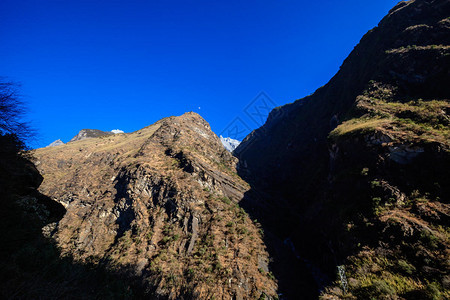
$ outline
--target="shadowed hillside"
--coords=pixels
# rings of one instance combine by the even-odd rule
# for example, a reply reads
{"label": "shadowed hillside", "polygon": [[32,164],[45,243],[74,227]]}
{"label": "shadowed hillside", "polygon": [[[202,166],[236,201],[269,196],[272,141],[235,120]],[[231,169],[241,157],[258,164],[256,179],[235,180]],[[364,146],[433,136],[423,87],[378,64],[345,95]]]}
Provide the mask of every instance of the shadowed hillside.
{"label": "shadowed hillside", "polygon": [[[449,191],[450,183],[449,122],[450,2],[441,0],[399,2],[378,25],[364,36],[329,83],[310,96],[273,110],[264,125],[249,135],[234,152],[239,159],[239,174],[251,184],[252,188],[242,205],[277,239],[288,245],[299,262],[304,262],[326,300],[344,296],[337,274],[337,265],[345,265],[349,292],[344,297],[362,299],[377,298],[435,299],[449,297],[448,255],[449,251]],[[298,282],[302,281],[302,274],[291,274],[296,277]],[[297,298],[302,294],[297,289]]]}

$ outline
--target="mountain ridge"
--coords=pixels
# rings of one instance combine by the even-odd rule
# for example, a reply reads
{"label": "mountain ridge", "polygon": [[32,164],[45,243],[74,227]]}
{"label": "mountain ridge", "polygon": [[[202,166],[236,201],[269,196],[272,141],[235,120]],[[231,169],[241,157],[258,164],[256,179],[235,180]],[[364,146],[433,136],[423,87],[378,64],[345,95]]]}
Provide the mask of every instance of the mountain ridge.
{"label": "mountain ridge", "polygon": [[[444,225],[449,216],[448,194],[449,144],[449,31],[450,2],[417,0],[398,3],[376,28],[368,32],[345,60],[337,74],[325,85],[309,96],[273,110],[264,125],[247,136],[233,153],[239,158],[238,173],[251,184],[253,192],[261,196],[249,197],[241,204],[277,237],[290,239],[297,256],[337,281],[319,284],[324,299],[336,299],[342,297],[364,299],[397,297],[409,299],[419,298],[448,297],[448,265],[441,259],[448,251],[448,226]],[[350,281],[346,295],[336,275],[338,265],[343,265]]]}
{"label": "mountain ridge", "polygon": [[93,138],[111,135],[115,133],[104,131],[103,131],[96,129],[83,129],[79,131],[77,135],[72,138],[69,142],[73,142],[81,140],[88,138]]}
{"label": "mountain ridge", "polygon": [[219,138],[211,131],[208,123],[196,113],[189,112],[177,117],[168,117],[138,131],[124,135],[111,135],[81,140],[54,148],[42,148],[35,151],[36,165],[45,178],[39,190],[65,206],[67,212],[60,222],[49,225],[48,231],[64,253],[69,254],[82,261],[102,261],[107,259],[116,267],[132,274],[131,278],[138,280],[149,293],[155,296],[172,298],[186,296],[207,297],[228,295],[239,298],[267,296],[276,297],[276,281],[265,274],[269,269],[269,257],[265,249],[257,226],[237,204],[249,186],[233,171],[237,161],[223,146]]}
{"label": "mountain ridge", "polygon": [[443,0],[412,0],[398,3],[379,24],[365,35],[330,81],[311,95],[273,110],[264,125],[245,138],[232,154],[224,148],[222,137],[215,135],[206,121],[194,112],[165,118],[134,132],[123,134],[85,130],[80,131],[78,140],[63,145],[33,150],[34,164],[18,152],[0,157],[0,185],[5,206],[0,219],[5,229],[1,233],[5,248],[0,249],[7,259],[1,262],[2,286],[0,292],[8,298],[37,298],[44,297],[194,299],[450,299],[450,227],[450,87],[450,2]]}

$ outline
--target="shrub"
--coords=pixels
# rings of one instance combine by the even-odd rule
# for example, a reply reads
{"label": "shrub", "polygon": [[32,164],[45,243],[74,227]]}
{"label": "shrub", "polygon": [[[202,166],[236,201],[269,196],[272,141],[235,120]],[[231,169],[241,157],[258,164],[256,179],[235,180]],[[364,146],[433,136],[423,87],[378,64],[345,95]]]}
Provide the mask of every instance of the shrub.
{"label": "shrub", "polygon": [[428,246],[433,249],[439,248],[438,247],[439,239],[431,232],[429,230],[423,229],[420,234],[420,237],[423,242]]}
{"label": "shrub", "polygon": [[225,197],[221,197],[220,200],[225,203],[227,204],[231,204],[231,201],[228,197],[224,196]]}
{"label": "shrub", "polygon": [[377,280],[373,282],[373,287],[377,293],[384,295],[395,295],[396,293],[395,289],[384,281],[382,280]]}
{"label": "shrub", "polygon": [[402,259],[401,259],[397,261],[397,266],[399,270],[403,273],[405,273],[409,275],[412,275],[416,270],[416,268],[412,265],[406,261]]}
{"label": "shrub", "polygon": [[435,282],[431,282],[433,283],[428,284],[426,288],[425,294],[427,298],[428,299],[433,300],[437,300],[442,299],[441,294],[439,287],[439,284]]}

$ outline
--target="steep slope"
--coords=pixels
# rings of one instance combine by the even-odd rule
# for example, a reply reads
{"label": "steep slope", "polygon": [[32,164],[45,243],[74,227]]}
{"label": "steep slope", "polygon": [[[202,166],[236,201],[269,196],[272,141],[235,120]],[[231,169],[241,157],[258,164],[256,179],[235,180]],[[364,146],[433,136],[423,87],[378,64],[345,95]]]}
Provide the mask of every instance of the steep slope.
{"label": "steep slope", "polygon": [[329,298],[343,297],[341,283],[327,281],[326,277],[337,278],[337,265],[346,265],[349,288],[346,298],[418,298],[449,297],[449,251],[449,203],[450,171],[449,117],[450,73],[450,2],[442,0],[416,0],[400,3],[373,29],[364,36],[329,83],[310,96],[273,110],[263,126],[249,135],[234,152],[240,159],[239,172],[253,187],[242,204],[275,236],[286,241],[299,259],[307,263],[320,289],[328,288],[322,297]]}
{"label": "steep slope", "polygon": [[65,213],[64,207],[36,190],[43,179],[31,161],[31,154],[21,151],[22,143],[13,135],[0,135],[0,225],[2,229],[0,233],[0,299],[119,299],[143,296],[133,286],[123,280],[118,276],[107,271],[101,266],[74,263],[70,257],[60,258],[58,250],[52,242],[43,236],[42,227],[51,222],[58,221]]}
{"label": "steep slope", "polygon": [[85,139],[57,147],[36,149],[37,165],[45,179],[39,190],[64,205],[67,211],[62,220],[46,228],[63,253],[72,255],[79,260],[107,264],[111,269],[118,270],[143,286],[147,293],[154,296],[173,299],[182,297],[207,298],[257,298],[265,294],[268,298],[276,297],[277,285],[268,269],[269,258],[257,226],[237,204],[249,187],[235,172],[236,159],[224,149],[219,138],[211,131],[208,123],[195,113],[187,113],[181,116],[165,118],[152,125],[133,133]]}

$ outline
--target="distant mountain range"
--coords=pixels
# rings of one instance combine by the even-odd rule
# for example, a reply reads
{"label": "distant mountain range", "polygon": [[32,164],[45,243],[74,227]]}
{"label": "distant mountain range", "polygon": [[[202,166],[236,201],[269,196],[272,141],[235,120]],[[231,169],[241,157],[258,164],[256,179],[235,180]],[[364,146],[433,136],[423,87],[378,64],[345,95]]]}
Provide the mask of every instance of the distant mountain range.
{"label": "distant mountain range", "polygon": [[[95,129],[83,129],[78,132],[78,134],[72,138],[69,142],[77,141],[89,138],[94,138],[108,136],[114,134],[124,133],[124,131],[117,129],[111,130],[111,132],[103,131]],[[220,139],[223,145],[228,151],[232,152],[236,149],[240,142],[240,141],[228,137],[226,138],[220,136]],[[59,139],[46,146],[49,147],[53,147],[65,144]]]}
{"label": "distant mountain range", "polygon": [[[102,131],[97,129],[81,129],[77,134],[77,135],[72,138],[69,142],[72,142],[81,140],[89,138],[95,138],[107,136],[115,134],[124,133],[124,131],[117,129],[111,130],[110,132],[106,131]],[[52,147],[62,145],[65,143],[59,139],[46,146],[48,147]]]}

